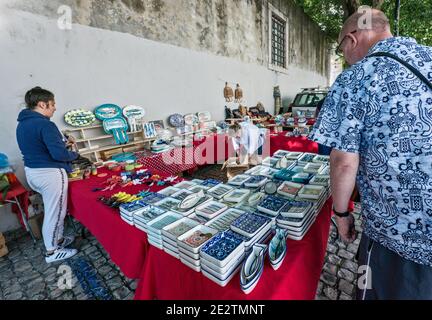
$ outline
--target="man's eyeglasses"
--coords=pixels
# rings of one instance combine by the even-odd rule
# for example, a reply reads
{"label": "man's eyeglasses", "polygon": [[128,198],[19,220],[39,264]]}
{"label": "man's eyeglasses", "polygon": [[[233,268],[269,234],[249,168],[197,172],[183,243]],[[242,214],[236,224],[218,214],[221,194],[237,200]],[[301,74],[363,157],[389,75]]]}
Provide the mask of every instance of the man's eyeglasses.
{"label": "man's eyeglasses", "polygon": [[343,56],[343,51],[342,53],[341,47],[344,41],[349,34],[353,34],[357,32],[357,30],[354,30],[354,31],[347,33],[342,39],[339,43],[335,50],[335,53],[339,56]]}

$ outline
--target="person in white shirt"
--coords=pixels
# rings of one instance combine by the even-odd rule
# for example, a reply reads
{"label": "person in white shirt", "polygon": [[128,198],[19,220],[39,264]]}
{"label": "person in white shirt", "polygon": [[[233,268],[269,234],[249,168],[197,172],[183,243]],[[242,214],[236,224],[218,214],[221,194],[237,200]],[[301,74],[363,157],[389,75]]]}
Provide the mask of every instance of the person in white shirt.
{"label": "person in white shirt", "polygon": [[227,134],[231,137],[233,146],[239,157],[238,162],[243,164],[249,162],[249,164],[254,165],[260,163],[260,155],[262,155],[262,147],[264,143],[265,137],[266,129],[260,129],[255,125],[246,117],[245,121],[230,126]]}

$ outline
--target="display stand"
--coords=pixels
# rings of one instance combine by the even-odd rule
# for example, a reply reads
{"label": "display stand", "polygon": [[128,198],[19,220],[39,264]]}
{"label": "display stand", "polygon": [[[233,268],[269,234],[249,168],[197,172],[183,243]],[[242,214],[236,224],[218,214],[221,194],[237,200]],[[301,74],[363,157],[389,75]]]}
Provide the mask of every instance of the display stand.
{"label": "display stand", "polygon": [[143,138],[143,130],[135,132],[126,132],[130,139],[128,143],[120,145],[116,145],[112,135],[103,134],[103,128],[101,124],[87,127],[68,129],[63,131],[73,135],[79,135],[79,137],[75,137],[78,148],[78,152],[82,155],[90,155],[94,161],[99,161],[101,158],[101,152],[113,149],[124,149],[131,146],[150,145],[157,138]]}

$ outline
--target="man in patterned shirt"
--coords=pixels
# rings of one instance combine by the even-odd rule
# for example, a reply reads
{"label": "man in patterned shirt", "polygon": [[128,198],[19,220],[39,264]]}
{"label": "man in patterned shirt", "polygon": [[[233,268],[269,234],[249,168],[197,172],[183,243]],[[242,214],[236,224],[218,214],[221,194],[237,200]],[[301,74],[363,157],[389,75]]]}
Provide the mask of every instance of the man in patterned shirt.
{"label": "man in patterned shirt", "polygon": [[[340,236],[346,243],[355,240],[354,217],[347,211],[350,197],[356,182],[360,193],[361,199],[364,232],[359,247],[359,273],[357,299],[432,299],[432,169],[431,165],[432,145],[432,90],[429,83],[432,79],[432,48],[418,44],[413,38],[393,37],[387,18],[381,11],[371,10],[371,25],[364,27],[365,16],[360,13],[353,14],[345,23],[340,34],[338,47],[351,67],[343,72],[337,79],[329,92],[315,126],[310,135],[310,139],[333,148],[331,155],[331,184],[335,213]],[[370,56],[379,52],[389,53],[397,57]],[[411,69],[404,65],[404,61],[416,70]]]}

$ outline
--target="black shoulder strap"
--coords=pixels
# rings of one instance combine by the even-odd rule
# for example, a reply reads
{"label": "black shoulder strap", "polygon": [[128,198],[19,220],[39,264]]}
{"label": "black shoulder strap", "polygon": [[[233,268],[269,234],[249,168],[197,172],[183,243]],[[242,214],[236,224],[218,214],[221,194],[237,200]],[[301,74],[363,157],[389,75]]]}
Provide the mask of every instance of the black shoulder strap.
{"label": "black shoulder strap", "polygon": [[405,61],[395,55],[385,52],[377,52],[368,56],[368,57],[381,56],[385,56],[393,59],[397,61],[406,67],[420,79],[432,90],[432,84],[421,72]]}

